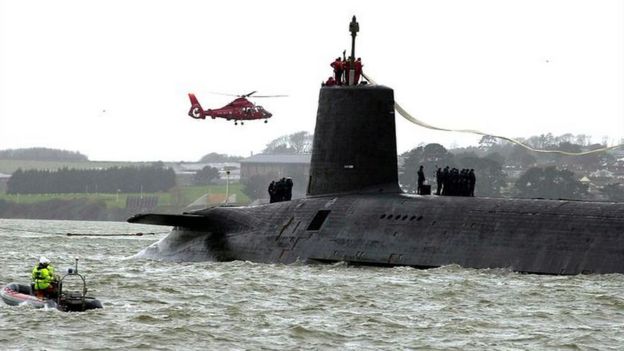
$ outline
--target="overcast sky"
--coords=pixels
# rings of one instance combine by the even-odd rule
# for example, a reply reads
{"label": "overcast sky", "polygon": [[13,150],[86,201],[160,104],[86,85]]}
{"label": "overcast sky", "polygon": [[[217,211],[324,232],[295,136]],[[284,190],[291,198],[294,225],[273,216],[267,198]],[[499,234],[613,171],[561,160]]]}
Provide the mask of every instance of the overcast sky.
{"label": "overcast sky", "polygon": [[[360,26],[355,55],[362,57],[365,72],[378,82],[394,89],[396,101],[416,117],[428,123],[451,128],[472,128],[516,138],[545,133],[592,134],[598,143],[606,135],[613,144],[624,136],[624,0],[424,1],[152,1],[100,1],[0,0],[0,148],[46,147],[80,151],[93,160],[195,161],[208,152],[247,155],[261,151],[270,140],[285,134],[314,129],[320,82],[331,75],[330,61],[350,47],[349,21],[355,13]],[[255,100],[275,115],[267,123],[249,122],[242,127],[223,120],[195,120],[185,115],[190,107],[187,92],[195,92],[204,108],[221,107],[232,99],[208,92],[245,93],[255,90],[263,94],[286,94],[290,97]],[[405,152],[421,143],[438,142],[446,146],[476,144],[480,137],[456,133],[430,131],[410,124],[397,115],[398,152]]]}

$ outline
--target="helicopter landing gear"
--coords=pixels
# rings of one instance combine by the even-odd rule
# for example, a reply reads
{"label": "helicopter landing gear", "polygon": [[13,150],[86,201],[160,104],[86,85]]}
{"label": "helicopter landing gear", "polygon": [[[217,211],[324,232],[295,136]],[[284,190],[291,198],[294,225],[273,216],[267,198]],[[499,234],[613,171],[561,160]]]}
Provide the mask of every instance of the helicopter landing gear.
{"label": "helicopter landing gear", "polygon": [[244,122],[241,122],[241,125],[244,125]]}
{"label": "helicopter landing gear", "polygon": [[267,121],[265,118],[264,123],[268,123],[268,119]]}
{"label": "helicopter landing gear", "polygon": [[235,125],[238,125],[237,121],[236,123],[235,121]]}

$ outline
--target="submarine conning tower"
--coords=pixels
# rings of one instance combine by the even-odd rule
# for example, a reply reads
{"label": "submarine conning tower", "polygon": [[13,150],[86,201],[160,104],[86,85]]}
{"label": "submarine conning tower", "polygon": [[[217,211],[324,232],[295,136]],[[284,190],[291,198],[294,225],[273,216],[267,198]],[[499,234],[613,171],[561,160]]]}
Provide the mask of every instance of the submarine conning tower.
{"label": "submarine conning tower", "polygon": [[394,193],[401,192],[398,181],[396,134],[393,90],[385,86],[373,85],[354,85],[321,87],[320,92],[311,162],[310,175],[307,194],[312,196],[316,195],[351,192],[359,192]]}

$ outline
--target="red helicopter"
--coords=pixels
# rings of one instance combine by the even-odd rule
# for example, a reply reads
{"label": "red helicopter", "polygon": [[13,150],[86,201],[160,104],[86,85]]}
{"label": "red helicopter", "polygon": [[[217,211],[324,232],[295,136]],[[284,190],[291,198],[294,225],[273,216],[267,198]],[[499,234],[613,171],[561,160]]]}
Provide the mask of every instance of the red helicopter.
{"label": "red helicopter", "polygon": [[[189,116],[196,119],[204,119],[208,116],[213,119],[217,118],[223,118],[227,120],[234,120],[236,126],[240,120],[242,126],[246,120],[254,120],[263,119],[266,124],[268,119],[273,116],[261,106],[256,105],[248,100],[247,98],[256,93],[256,90],[247,94],[241,95],[214,93],[215,94],[231,96],[236,96],[237,98],[223,107],[216,109],[210,109],[204,110],[196,97],[192,92],[188,94],[191,103],[191,107],[188,113]],[[257,95],[253,98],[280,97],[284,97],[287,95]]]}

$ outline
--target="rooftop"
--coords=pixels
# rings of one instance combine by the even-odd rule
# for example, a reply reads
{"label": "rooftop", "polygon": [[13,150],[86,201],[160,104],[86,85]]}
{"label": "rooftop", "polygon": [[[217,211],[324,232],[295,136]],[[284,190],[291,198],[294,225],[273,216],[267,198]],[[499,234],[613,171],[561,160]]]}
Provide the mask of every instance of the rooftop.
{"label": "rooftop", "polygon": [[311,154],[258,154],[244,159],[240,161],[241,164],[248,163],[256,163],[279,164],[309,164],[311,161]]}

